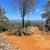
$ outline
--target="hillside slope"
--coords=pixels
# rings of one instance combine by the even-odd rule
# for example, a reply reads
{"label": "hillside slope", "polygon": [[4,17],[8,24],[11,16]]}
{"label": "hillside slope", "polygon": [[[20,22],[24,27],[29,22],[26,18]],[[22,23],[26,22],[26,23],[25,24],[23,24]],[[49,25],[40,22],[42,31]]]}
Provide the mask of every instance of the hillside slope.
{"label": "hillside slope", "polygon": [[[13,46],[15,45],[19,45],[20,46],[20,50],[50,50],[50,35],[41,35],[41,31],[36,27],[32,27],[28,28],[31,29],[29,30],[33,32],[32,36],[26,36],[18,37],[14,35],[10,36],[9,36],[5,34],[0,34],[1,35],[5,37],[6,39],[10,41]],[[50,33],[49,31],[48,33]]]}

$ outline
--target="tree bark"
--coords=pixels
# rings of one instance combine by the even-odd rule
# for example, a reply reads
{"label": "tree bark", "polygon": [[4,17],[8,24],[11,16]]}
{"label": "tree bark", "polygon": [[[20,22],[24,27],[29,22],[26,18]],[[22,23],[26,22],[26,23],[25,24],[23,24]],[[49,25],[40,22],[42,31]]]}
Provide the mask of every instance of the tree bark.
{"label": "tree bark", "polygon": [[22,28],[24,28],[24,17],[23,15],[22,22]]}
{"label": "tree bark", "polygon": [[48,20],[46,20],[46,27],[47,29]]}

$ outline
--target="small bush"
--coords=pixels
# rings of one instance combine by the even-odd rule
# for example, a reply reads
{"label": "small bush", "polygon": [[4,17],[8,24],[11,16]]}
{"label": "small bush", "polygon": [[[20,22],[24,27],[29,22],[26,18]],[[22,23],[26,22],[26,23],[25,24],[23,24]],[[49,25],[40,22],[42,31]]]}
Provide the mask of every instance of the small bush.
{"label": "small bush", "polygon": [[25,27],[27,27],[31,26],[31,22],[29,21],[28,21],[25,23]]}
{"label": "small bush", "polygon": [[8,29],[8,22],[4,21],[1,22],[0,20],[0,32],[3,31],[9,30]]}
{"label": "small bush", "polygon": [[15,30],[22,27],[21,24],[14,22],[10,23],[12,22],[6,21],[0,21],[0,32],[3,31],[1,32],[9,30],[12,31],[10,30]]}
{"label": "small bush", "polygon": [[1,32],[5,31],[14,29],[14,25],[7,21],[0,21],[0,32],[3,31]]}
{"label": "small bush", "polygon": [[31,33],[28,32],[25,34],[29,35]]}
{"label": "small bush", "polygon": [[50,24],[47,25],[48,30],[50,30]]}
{"label": "small bush", "polygon": [[8,30],[8,28],[7,27],[3,27],[2,30],[3,32]]}
{"label": "small bush", "polygon": [[33,24],[34,27],[38,27],[40,30],[44,30],[45,28],[45,24],[43,23],[37,23]]}

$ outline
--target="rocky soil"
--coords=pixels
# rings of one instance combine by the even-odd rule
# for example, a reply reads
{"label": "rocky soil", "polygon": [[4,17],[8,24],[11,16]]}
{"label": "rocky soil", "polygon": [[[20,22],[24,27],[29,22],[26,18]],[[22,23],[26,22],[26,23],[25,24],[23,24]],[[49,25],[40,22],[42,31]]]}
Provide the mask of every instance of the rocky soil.
{"label": "rocky soil", "polygon": [[[42,35],[42,31],[38,30],[40,29],[36,27],[30,27],[28,28],[31,32],[30,33],[32,32],[32,35],[30,36],[25,36],[17,37],[16,35],[12,35],[10,36],[5,33],[7,32],[1,33],[0,34],[0,39],[1,39],[0,42],[0,50],[50,50],[50,31],[48,32],[44,32],[44,35]],[[1,38],[1,37],[2,37],[3,38]]]}
{"label": "rocky soil", "polygon": [[14,47],[10,44],[12,43],[8,41],[4,36],[0,35],[0,50],[19,50],[19,46],[15,45]]}

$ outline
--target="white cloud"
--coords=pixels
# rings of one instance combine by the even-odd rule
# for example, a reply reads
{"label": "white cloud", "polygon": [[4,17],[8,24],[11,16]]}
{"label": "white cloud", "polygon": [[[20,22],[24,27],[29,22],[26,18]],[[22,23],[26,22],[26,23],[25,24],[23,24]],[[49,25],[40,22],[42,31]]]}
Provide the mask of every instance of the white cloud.
{"label": "white cloud", "polygon": [[39,12],[41,10],[35,10],[35,12]]}
{"label": "white cloud", "polygon": [[[35,12],[39,12],[41,10],[35,10]],[[32,14],[30,13],[34,13],[30,11],[29,13]]]}
{"label": "white cloud", "polygon": [[41,12],[41,14],[44,13],[46,12]]}

